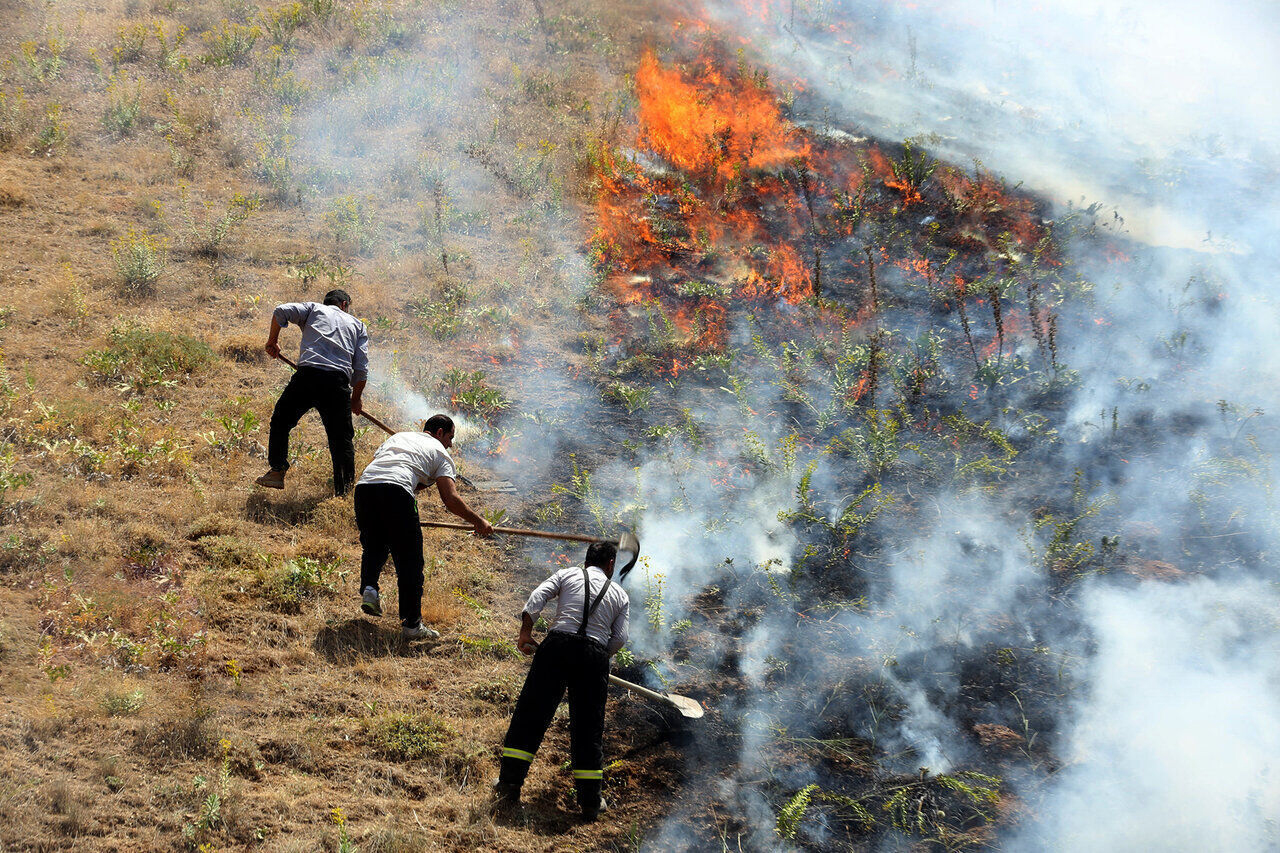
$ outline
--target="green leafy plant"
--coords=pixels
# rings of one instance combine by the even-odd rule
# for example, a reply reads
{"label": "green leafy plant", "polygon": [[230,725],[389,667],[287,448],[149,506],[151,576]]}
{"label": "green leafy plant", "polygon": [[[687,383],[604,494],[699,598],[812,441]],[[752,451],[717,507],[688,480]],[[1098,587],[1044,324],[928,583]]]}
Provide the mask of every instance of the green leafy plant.
{"label": "green leafy plant", "polygon": [[501,390],[488,383],[484,370],[468,371],[462,368],[451,368],[440,380],[441,389],[449,395],[450,404],[460,411],[478,415],[491,421],[511,404]]}
{"label": "green leafy plant", "polygon": [[142,89],[141,79],[136,79],[131,89],[128,80],[121,72],[111,76],[108,86],[107,93],[108,101],[103,113],[102,123],[105,130],[116,137],[128,136],[134,129],[141,111]]}
{"label": "green leafy plant", "polygon": [[820,791],[818,784],[810,784],[796,792],[779,810],[776,822],[775,831],[779,837],[789,841],[794,839],[800,824],[807,810],[814,793]]}
{"label": "green leafy plant", "polygon": [[167,266],[167,241],[144,232],[137,232],[131,227],[126,235],[116,240],[112,245],[112,256],[116,271],[118,287],[124,296],[144,296],[153,293]]}
{"label": "green leafy plant", "polygon": [[89,351],[84,357],[83,362],[97,381],[124,386],[127,390],[140,391],[155,387],[170,387],[182,376],[199,372],[213,362],[214,354],[208,345],[192,337],[164,331],[149,330],[134,324],[111,329],[106,347]]}
{"label": "green leafy plant", "polygon": [[375,753],[388,760],[401,761],[410,761],[439,755],[457,735],[448,725],[433,715],[424,713],[412,714],[395,712],[384,714],[374,719],[364,721],[368,740]]}
{"label": "green leafy plant", "polygon": [[299,612],[303,602],[336,593],[341,579],[346,573],[339,571],[340,558],[327,562],[307,557],[297,557],[279,563],[268,561],[261,574],[261,582],[265,595],[273,606],[284,612]]}
{"label": "green leafy plant", "polygon": [[263,31],[257,26],[236,23],[223,19],[216,29],[205,32],[201,35],[208,52],[202,59],[205,63],[216,66],[227,66],[244,64]]}

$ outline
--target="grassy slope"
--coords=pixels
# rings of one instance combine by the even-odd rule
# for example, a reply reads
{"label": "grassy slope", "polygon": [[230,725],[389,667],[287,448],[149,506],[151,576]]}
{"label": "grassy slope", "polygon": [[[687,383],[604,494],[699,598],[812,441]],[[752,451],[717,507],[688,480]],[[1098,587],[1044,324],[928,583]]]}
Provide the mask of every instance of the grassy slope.
{"label": "grassy slope", "polygon": [[[184,223],[180,186],[216,216],[234,192],[272,194],[256,172],[255,125],[241,110],[279,113],[252,77],[266,63],[267,39],[260,40],[245,67],[206,67],[199,33],[247,6],[210,3],[1,4],[0,56],[9,57],[0,91],[26,97],[0,160],[0,279],[9,295],[3,331],[4,540],[0,581],[0,654],[6,679],[0,729],[0,849],[338,849],[341,835],[331,809],[342,807],[348,834],[364,849],[606,849],[657,818],[663,804],[649,793],[670,762],[661,748],[615,769],[618,810],[595,828],[572,823],[564,722],[558,722],[529,788],[537,806],[528,823],[497,825],[482,806],[523,664],[510,654],[511,616],[533,573],[500,545],[429,532],[428,612],[446,635],[440,643],[403,645],[390,616],[377,623],[356,617],[354,580],[359,554],[349,501],[326,500],[328,464],[318,421],[308,418],[294,436],[310,446],[282,496],[254,491],[267,417],[287,373],[257,353],[274,302],[319,296],[327,285],[290,276],[286,257],[317,254],[349,264],[357,313],[374,323],[374,348],[406,352],[401,373],[437,376],[448,366],[478,367],[515,331],[545,322],[557,282],[548,276],[535,295],[487,290],[494,281],[519,281],[553,249],[527,211],[531,192],[495,179],[466,200],[490,227],[446,238],[457,259],[446,276],[435,243],[415,229],[420,183],[369,202],[388,238],[358,258],[325,217],[332,198],[355,190],[298,176],[304,204],[269,202],[229,235],[215,258],[197,255]],[[471,15],[490,84],[488,105],[500,119],[485,144],[493,175],[517,174],[525,152],[545,138],[558,146],[545,171],[569,182],[563,219],[574,221],[574,154],[595,135],[642,35],[630,9],[615,6],[605,21],[585,3],[538,11],[520,4],[479,2],[452,9],[392,3],[395,20],[413,24],[399,47],[428,55],[448,44],[450,18]],[[98,381],[82,360],[127,324],[192,336],[212,347],[213,359],[190,376],[166,374],[172,385],[126,390]],[[159,42],[149,34],[140,57],[119,66],[142,85],[141,115],[127,136],[105,131],[102,112],[117,93],[95,70],[93,47],[109,72],[120,29],[156,21],[170,34],[186,24],[188,69],[159,68]],[[340,6],[326,25],[311,22],[297,31],[298,70],[321,93],[352,57],[389,55],[352,22],[372,5]],[[524,309],[504,327],[484,326],[468,336],[468,349],[438,337],[406,310],[407,291],[433,305],[461,280],[477,305],[504,298]],[[133,228],[169,240],[169,265],[152,295],[122,295],[110,248]],[[433,755],[405,761],[384,757],[397,716],[448,727]],[[45,37],[56,25],[67,41],[58,78],[40,82],[27,68],[19,43]],[[281,572],[300,557],[325,570],[300,603],[280,595]],[[378,131],[413,154],[443,141],[395,121]],[[68,139],[36,154],[50,104],[59,104]],[[264,422],[239,439],[217,421],[247,412]],[[611,755],[620,755],[629,699],[617,699]],[[570,110],[529,79],[542,80],[595,109]],[[361,465],[371,456],[381,433],[363,429],[357,443]],[[389,421],[397,418],[376,389],[366,403]],[[483,473],[483,457],[463,452],[465,471]],[[443,515],[436,501],[424,500],[423,515]],[[488,495],[469,494],[482,507],[500,506]],[[174,129],[177,158],[163,136]],[[197,434],[233,443],[220,449]],[[40,40],[36,63],[50,55]]]}

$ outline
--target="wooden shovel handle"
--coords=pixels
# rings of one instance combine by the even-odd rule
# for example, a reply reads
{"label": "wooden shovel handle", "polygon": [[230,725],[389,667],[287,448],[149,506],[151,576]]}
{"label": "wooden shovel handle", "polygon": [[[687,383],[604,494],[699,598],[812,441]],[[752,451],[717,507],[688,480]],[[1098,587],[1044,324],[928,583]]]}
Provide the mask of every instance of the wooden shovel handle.
{"label": "wooden shovel handle", "polygon": [[[576,534],[568,534],[516,528],[495,527],[493,532],[505,534],[592,543],[605,542],[612,542],[615,540]],[[420,526],[439,528],[463,530],[474,530],[473,525],[461,523],[445,522],[422,521]]]}
{"label": "wooden shovel handle", "polygon": [[[389,435],[394,435],[395,431],[380,420],[367,412],[361,411],[361,416],[365,418],[384,431]],[[296,371],[298,368],[297,364],[282,353],[276,357],[287,364]]]}

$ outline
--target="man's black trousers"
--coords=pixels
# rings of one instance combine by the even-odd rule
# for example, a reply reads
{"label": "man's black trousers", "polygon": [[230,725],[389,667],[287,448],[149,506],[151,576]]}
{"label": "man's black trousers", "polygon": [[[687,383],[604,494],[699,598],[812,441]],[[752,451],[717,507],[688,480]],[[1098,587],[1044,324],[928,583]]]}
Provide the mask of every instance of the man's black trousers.
{"label": "man's black trousers", "polygon": [[404,626],[414,626],[420,622],[424,576],[423,540],[416,501],[406,489],[398,485],[382,483],[356,485],[354,492],[354,508],[362,549],[360,590],[370,586],[379,589],[378,579],[389,554],[396,568],[399,595],[399,614]]}
{"label": "man's black trousers", "polygon": [[554,631],[548,634],[537,650],[517,703],[504,744],[499,782],[520,787],[567,688],[569,700],[571,753],[579,804],[584,811],[592,812],[599,808],[602,779],[602,742],[607,694],[609,658],[607,648],[586,636]]}
{"label": "man's black trousers", "polygon": [[271,418],[268,451],[268,462],[273,470],[288,470],[288,454],[289,434],[306,412],[313,408],[317,410],[325,429],[332,462],[335,495],[344,495],[355,481],[354,429],[351,410],[351,385],[346,375],[339,371],[302,366],[293,375],[276,404]]}

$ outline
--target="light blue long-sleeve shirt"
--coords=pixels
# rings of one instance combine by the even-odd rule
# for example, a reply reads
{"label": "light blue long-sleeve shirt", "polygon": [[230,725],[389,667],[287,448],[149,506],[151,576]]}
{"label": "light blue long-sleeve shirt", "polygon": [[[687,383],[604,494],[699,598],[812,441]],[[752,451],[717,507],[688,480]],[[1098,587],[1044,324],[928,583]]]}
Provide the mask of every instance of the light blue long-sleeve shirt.
{"label": "light blue long-sleeve shirt", "polygon": [[368,339],[366,327],[361,321],[338,307],[312,302],[278,304],[273,313],[274,320],[284,329],[291,321],[300,327],[302,334],[298,361],[298,365],[343,372],[352,383],[366,381],[368,373]]}

